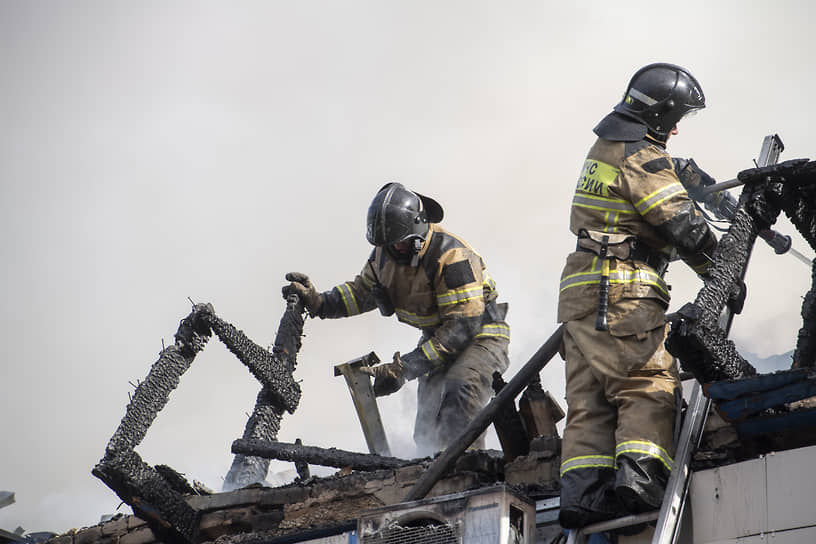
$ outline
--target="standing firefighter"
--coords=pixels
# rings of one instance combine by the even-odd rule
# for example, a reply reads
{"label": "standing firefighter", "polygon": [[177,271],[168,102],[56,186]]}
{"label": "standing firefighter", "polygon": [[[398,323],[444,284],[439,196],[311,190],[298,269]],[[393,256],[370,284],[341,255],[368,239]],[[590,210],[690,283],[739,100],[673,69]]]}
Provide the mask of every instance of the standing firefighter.
{"label": "standing firefighter", "polygon": [[702,88],[687,70],[671,64],[651,64],[639,70],[632,78],[622,101],[593,130],[598,137],[585,159],[571,206],[570,229],[577,237],[576,250],[567,257],[560,284],[558,321],[565,324],[563,351],[566,363],[566,392],[568,411],[562,451],[560,524],[567,528],[577,528],[602,520],[659,508],[672,463],[675,398],[680,384],[676,362],[664,348],[669,289],[663,278],[669,261],[676,254],[700,274],[706,271],[717,242],[701,214],[696,210],[665,149],[670,135],[677,134],[677,123],[688,113],[705,107]]}
{"label": "standing firefighter", "polygon": [[[377,397],[394,393],[408,380],[418,378],[418,406],[413,437],[421,455],[428,455],[445,448],[490,400],[492,376],[495,371],[503,372],[508,366],[509,326],[504,320],[508,305],[497,303],[496,285],[488,274],[482,259],[466,242],[437,225],[443,217],[443,209],[434,199],[410,191],[398,183],[388,183],[378,191],[368,210],[366,237],[375,247],[361,271],[353,280],[320,294],[305,274],[292,272],[285,276],[291,283],[283,288],[284,297],[293,292],[303,298],[311,317],[336,318],[352,316],[378,308],[384,317],[396,314],[398,320],[420,329],[422,335],[417,347],[406,353],[394,353],[393,362],[366,369],[375,378],[374,390]],[[483,436],[473,447],[483,447]]]}

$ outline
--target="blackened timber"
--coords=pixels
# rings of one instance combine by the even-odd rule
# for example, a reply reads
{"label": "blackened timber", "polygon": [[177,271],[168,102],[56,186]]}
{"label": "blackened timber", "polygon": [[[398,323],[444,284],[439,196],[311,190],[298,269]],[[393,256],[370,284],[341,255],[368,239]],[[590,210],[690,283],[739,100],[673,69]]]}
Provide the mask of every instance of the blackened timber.
{"label": "blackened timber", "polygon": [[[304,305],[295,294],[287,298],[286,308],[280,321],[272,353],[262,349],[247,339],[241,332],[239,337],[233,327],[223,330],[224,336],[218,335],[226,343],[225,337],[229,337],[231,342],[228,346],[250,369],[253,375],[277,376],[267,381],[260,380],[264,385],[258,395],[253,412],[246,424],[242,438],[270,441],[276,440],[284,410],[294,411],[300,399],[300,387],[294,381],[292,373],[296,365],[296,358],[301,345],[304,322]],[[261,457],[248,457],[242,454],[237,454],[224,480],[223,490],[227,491],[244,487],[253,483],[261,483],[265,481],[269,467],[269,459]],[[283,384],[283,389],[274,389],[275,384]]]}
{"label": "blackened timber", "polygon": [[[244,333],[233,326],[217,317],[213,317],[212,324],[212,329],[232,353],[237,356],[240,361],[245,364],[252,374],[263,386],[269,390],[269,394],[276,398],[277,404],[291,413],[295,410],[299,402],[301,394],[300,386],[294,380],[288,359],[297,353],[291,354],[282,362],[282,358],[252,342]],[[286,331],[287,335],[294,332],[299,340],[302,330],[302,318],[300,331],[293,330],[288,326],[290,320],[286,320],[287,327]],[[282,323],[289,312],[287,307]]]}
{"label": "blackened timber", "polygon": [[811,288],[805,296],[803,300],[801,313],[803,320],[803,324],[798,333],[796,348],[793,355],[794,367],[816,367],[816,259],[813,260],[811,275],[812,281]]}
{"label": "blackened timber", "polygon": [[[731,228],[721,239],[714,256],[714,262],[704,285],[694,303],[685,305],[678,313],[682,317],[674,322],[666,344],[669,351],[679,358],[684,369],[691,371],[701,383],[735,379],[755,375],[755,369],[739,355],[733,343],[727,339],[731,314],[725,328],[718,321],[729,296],[742,280],[759,228],[773,222],[782,209],[812,247],[816,249],[816,165],[806,159],[796,159],[776,165],[766,166],[740,172],[737,178],[746,184]],[[813,286],[803,305],[803,327],[800,331],[794,358],[794,366],[813,366],[816,353],[814,334],[816,327],[813,306]],[[745,204],[759,195],[765,202],[763,217],[754,217],[755,210],[747,211]]]}
{"label": "blackened timber", "polygon": [[238,439],[233,442],[232,447],[233,453],[262,458],[305,463],[338,468],[348,468],[361,471],[371,471],[397,468],[410,465],[417,464],[418,460],[407,460],[391,457],[353,452],[332,448],[325,448],[288,443],[253,439]]}
{"label": "blackened timber", "polygon": [[173,345],[162,350],[158,359],[152,366],[145,380],[139,383],[126,409],[126,413],[108,444],[103,458],[92,470],[92,474],[103,481],[110,488],[144,520],[161,541],[174,543],[194,542],[197,537],[199,515],[160,473],[142,461],[134,449],[142,440],[158,413],[167,403],[171,392],[178,386],[181,376],[191,365],[197,353],[203,349],[211,335],[210,322],[214,314],[211,304],[196,304],[190,314],[181,320]]}
{"label": "blackened timber", "polygon": [[[816,161],[811,161],[798,170],[792,180],[784,185],[782,198],[783,202],[783,211],[814,251],[816,251]],[[816,367],[816,259],[812,263],[811,280],[811,288],[804,298],[801,312],[803,323],[797,338],[797,343],[793,358],[795,367]]]}
{"label": "blackened timber", "polygon": [[136,452],[128,449],[108,455],[93,468],[92,474],[100,479],[126,503],[132,507],[134,514],[145,521],[159,541],[174,544],[189,544],[197,541],[200,518],[200,513],[190,506],[182,495],[174,489],[172,483],[167,481],[159,472],[145,463]]}
{"label": "blackened timber", "polygon": [[[276,440],[284,410],[276,402],[276,398],[269,394],[269,389],[265,387],[258,394],[254,410],[246,425],[243,437],[245,439]],[[229,491],[241,488],[251,484],[264,482],[268,472],[269,460],[261,457],[249,457],[239,454],[234,457],[233,462],[224,480],[223,491]]]}
{"label": "blackened timber", "polygon": [[[300,460],[296,460],[294,464],[300,480],[304,481],[310,478],[310,472],[309,465],[307,462]],[[302,446],[302,440],[298,437],[294,443],[298,446]]]}
{"label": "blackened timber", "polygon": [[[506,462],[510,462],[518,457],[529,453],[530,438],[514,402],[509,402],[504,404],[493,419],[493,425],[500,443]],[[499,372],[494,372],[492,386],[494,393],[498,394],[506,385],[506,383]]]}
{"label": "blackened timber", "polygon": [[286,301],[286,309],[280,321],[273,348],[273,352],[284,366],[290,373],[295,370],[297,362],[297,355],[301,347],[304,323],[304,306],[298,295],[290,295]]}
{"label": "blackened timber", "polygon": [[[714,256],[714,261],[704,285],[695,299],[694,305],[699,311],[696,319],[687,319],[685,326],[678,332],[685,337],[684,342],[697,346],[701,357],[688,358],[683,351],[671,352],[680,358],[683,369],[692,372],[702,384],[725,379],[736,379],[756,374],[755,369],[738,352],[733,342],[727,338],[727,331],[721,327],[719,320],[731,293],[741,281],[759,230],[754,220],[741,205],[737,210],[731,228],[721,237]],[[670,350],[674,344],[669,343]]]}
{"label": "blackened timber", "polygon": [[[143,462],[134,449],[142,440],[158,413],[168,402],[170,393],[178,386],[181,376],[191,365],[197,353],[204,348],[213,331],[263,384],[247,432],[267,437],[276,435],[284,410],[294,411],[299,401],[300,389],[292,376],[303,323],[303,307],[296,297],[288,303],[273,353],[260,348],[234,327],[216,316],[211,304],[195,304],[192,313],[180,321],[174,345],[163,349],[144,381],[138,384],[119,426],[107,445],[105,455],[91,472],[105,483],[147,523],[160,542],[191,544],[197,540],[200,514],[186,503],[183,494],[192,490],[180,474],[163,465],[153,468]],[[262,473],[261,481],[265,478],[268,460],[256,459],[240,466],[249,469],[238,475]]]}
{"label": "blackened timber", "polygon": [[116,431],[107,446],[107,451],[121,451],[135,448],[142,440],[158,413],[167,403],[171,392],[178,386],[181,376],[191,365],[197,353],[204,348],[211,335],[209,322],[214,310],[210,304],[197,304],[188,316],[181,320],[175,339],[175,344],[163,349],[158,359],[152,366],[146,378],[138,384],[126,409],[126,413]]}

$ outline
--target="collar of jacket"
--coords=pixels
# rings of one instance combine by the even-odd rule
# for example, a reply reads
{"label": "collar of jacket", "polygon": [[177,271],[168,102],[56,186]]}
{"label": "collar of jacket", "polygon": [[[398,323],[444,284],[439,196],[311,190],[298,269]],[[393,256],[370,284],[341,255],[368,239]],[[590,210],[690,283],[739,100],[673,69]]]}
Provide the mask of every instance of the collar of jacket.
{"label": "collar of jacket", "polygon": [[414,258],[411,262],[412,267],[418,266],[419,262],[424,256],[427,252],[431,240],[433,236],[437,231],[438,227],[434,223],[430,223],[428,233],[423,242],[420,251],[416,254]]}
{"label": "collar of jacket", "polygon": [[648,134],[643,138],[649,143],[657,146],[664,150],[666,149],[666,143],[665,141],[661,141],[653,137],[649,134]]}

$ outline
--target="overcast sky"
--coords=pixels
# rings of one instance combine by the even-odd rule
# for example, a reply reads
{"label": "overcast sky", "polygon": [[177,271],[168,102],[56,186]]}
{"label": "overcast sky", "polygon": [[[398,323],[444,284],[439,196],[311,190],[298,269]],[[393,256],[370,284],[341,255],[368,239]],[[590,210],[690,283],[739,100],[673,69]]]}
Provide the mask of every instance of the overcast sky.
{"label": "overcast sky", "polygon": [[[468,240],[483,256],[510,311],[512,375],[554,331],[559,272],[574,240],[567,228],[574,181],[594,137],[590,130],[619,100],[631,75],[642,65],[660,60],[686,66],[701,81],[709,107],[682,124],[668,151],[692,158],[722,181],[751,166],[765,134],[779,133],[785,144],[784,159],[813,156],[814,5],[811,1],[646,3],[511,1],[381,1],[308,2],[116,1],[56,2],[0,0],[0,255],[2,259],[2,401],[0,408],[0,489],[16,492],[16,504],[0,510],[0,528],[58,532],[98,523],[100,515],[117,512],[118,497],[90,473],[124,414],[133,383],[144,378],[194,302],[212,302],[217,313],[262,346],[270,346],[285,305],[279,293],[287,270],[307,272],[321,291],[355,276],[370,251],[364,236],[365,210],[378,187],[395,179],[442,202],[446,228]],[[166,464],[218,491],[231,462],[230,443],[241,436],[260,385],[215,338],[189,369],[137,451],[148,464]],[[384,359],[415,346],[417,331],[374,313],[346,320],[309,320],[296,374],[304,391],[298,411],[283,418],[279,440],[366,452],[364,439],[344,381],[333,376],[333,366],[374,350]],[[765,356],[792,350],[800,324],[801,298],[810,286],[810,270],[803,264],[758,244],[749,263],[747,307],[731,331],[739,349]],[[412,457],[413,386],[380,402],[392,450]],[[673,309],[693,299],[701,283],[680,263],[667,276],[673,287]],[[563,402],[563,363],[556,357],[542,374],[547,389]],[[808,257],[814,254],[784,219],[777,224]],[[291,464],[275,463],[272,472],[291,471]]]}

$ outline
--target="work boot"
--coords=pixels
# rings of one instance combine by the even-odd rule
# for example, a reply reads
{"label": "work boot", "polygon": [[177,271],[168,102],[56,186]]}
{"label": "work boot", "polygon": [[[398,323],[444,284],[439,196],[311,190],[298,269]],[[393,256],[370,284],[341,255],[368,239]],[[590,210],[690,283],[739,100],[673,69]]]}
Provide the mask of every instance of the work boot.
{"label": "work boot", "polygon": [[628,512],[632,514],[638,514],[660,509],[667,481],[667,472],[661,461],[652,457],[642,456],[636,459],[626,455],[619,455],[617,461],[618,467],[615,484],[615,493]]}
{"label": "work boot", "polygon": [[569,470],[561,477],[561,504],[559,514],[559,524],[565,529],[577,529],[591,524],[617,518],[628,514],[614,492],[615,474],[614,469],[606,468],[587,467]]}

